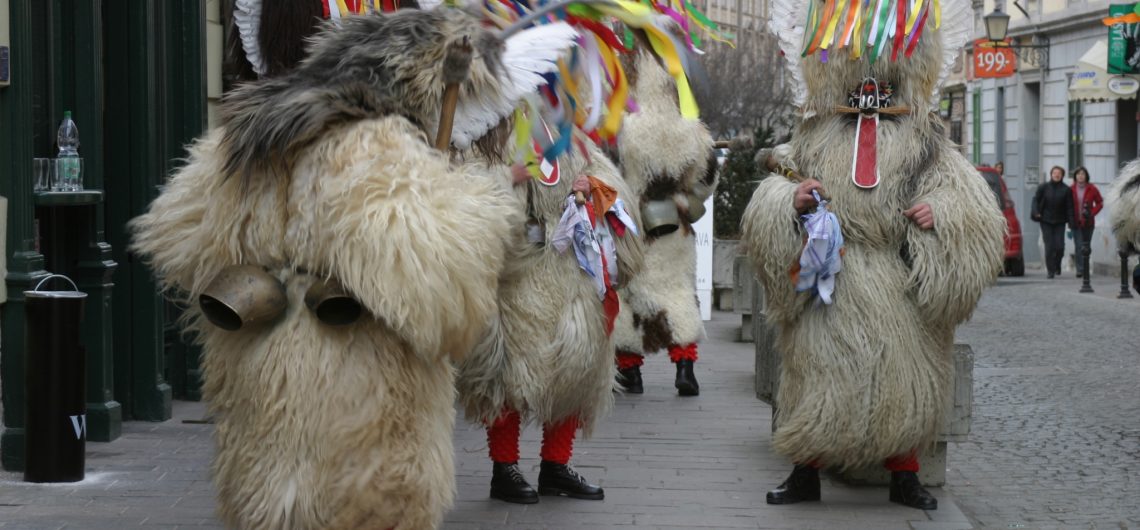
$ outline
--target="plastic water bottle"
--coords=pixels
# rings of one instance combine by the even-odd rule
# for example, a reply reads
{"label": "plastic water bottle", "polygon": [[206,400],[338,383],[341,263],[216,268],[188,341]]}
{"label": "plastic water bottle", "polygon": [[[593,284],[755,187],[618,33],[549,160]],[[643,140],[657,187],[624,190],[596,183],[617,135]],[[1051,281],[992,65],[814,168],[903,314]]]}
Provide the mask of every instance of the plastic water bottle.
{"label": "plastic water bottle", "polygon": [[63,120],[57,132],[57,143],[59,151],[57,157],[57,169],[58,175],[57,182],[53,184],[53,191],[76,191],[82,189],[81,178],[82,162],[78,155],[79,139],[78,129],[71,116],[71,111],[65,111]]}

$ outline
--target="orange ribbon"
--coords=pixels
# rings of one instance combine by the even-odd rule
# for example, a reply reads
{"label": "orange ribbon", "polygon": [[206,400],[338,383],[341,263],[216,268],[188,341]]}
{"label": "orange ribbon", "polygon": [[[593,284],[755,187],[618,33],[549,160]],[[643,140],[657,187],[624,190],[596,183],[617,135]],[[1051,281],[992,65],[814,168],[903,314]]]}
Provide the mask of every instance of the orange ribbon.
{"label": "orange ribbon", "polygon": [[603,216],[614,204],[618,196],[617,190],[592,176],[588,176],[591,192],[591,199],[593,202],[595,211],[599,215]]}

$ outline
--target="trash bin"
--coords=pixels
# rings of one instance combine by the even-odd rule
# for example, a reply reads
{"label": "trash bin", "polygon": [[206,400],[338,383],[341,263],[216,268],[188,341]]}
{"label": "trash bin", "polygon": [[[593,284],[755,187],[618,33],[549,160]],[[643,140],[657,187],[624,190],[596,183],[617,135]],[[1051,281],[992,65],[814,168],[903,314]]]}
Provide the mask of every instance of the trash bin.
{"label": "trash bin", "polygon": [[[26,421],[26,463],[24,480],[30,482],[76,482],[84,479],[86,427],[86,366],[85,352],[79,340],[86,293],[80,292],[70,279],[62,275],[50,275],[39,282],[33,290],[24,292],[26,313],[25,341]],[[73,290],[63,291],[39,290],[45,283],[53,278],[61,278],[70,282]]]}

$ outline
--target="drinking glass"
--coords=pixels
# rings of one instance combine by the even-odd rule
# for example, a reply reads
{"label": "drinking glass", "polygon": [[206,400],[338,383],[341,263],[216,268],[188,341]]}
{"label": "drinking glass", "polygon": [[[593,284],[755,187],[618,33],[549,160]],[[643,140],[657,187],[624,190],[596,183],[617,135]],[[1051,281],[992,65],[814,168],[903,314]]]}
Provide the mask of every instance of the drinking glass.
{"label": "drinking glass", "polygon": [[54,159],[46,158],[33,158],[33,191],[38,192],[47,191],[51,189],[54,169]]}
{"label": "drinking glass", "polygon": [[78,191],[82,189],[82,177],[83,159],[76,157],[55,158],[55,179],[52,186],[52,191]]}

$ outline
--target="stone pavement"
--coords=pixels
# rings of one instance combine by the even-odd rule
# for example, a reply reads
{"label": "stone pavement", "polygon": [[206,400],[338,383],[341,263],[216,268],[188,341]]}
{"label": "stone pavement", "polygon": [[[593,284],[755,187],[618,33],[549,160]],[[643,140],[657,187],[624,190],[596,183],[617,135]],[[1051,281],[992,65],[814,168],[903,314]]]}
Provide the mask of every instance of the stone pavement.
{"label": "stone pavement", "polygon": [[[822,502],[779,507],[765,505],[764,493],[784,479],[791,466],[770,450],[770,409],[754,397],[752,345],[732,342],[740,317],[719,312],[708,325],[710,335],[696,369],[703,395],[681,399],[672,387],[673,369],[666,356],[651,357],[645,367],[646,395],[618,397],[614,412],[589,441],[578,441],[574,463],[585,476],[606,488],[605,502],[547,498],[532,506],[511,505],[488,499],[490,468],[483,431],[459,420],[455,437],[458,493],[455,508],[448,514],[444,529],[502,528],[784,528],[815,529],[848,528],[944,530],[970,527],[969,521],[946,491],[932,490],[941,502],[938,511],[924,512],[887,503],[887,488],[854,488],[826,479]],[[209,425],[182,422],[201,419],[205,413],[201,403],[175,402],[175,419],[160,423],[126,422],[119,441],[88,444],[87,479],[77,484],[37,485],[23,483],[17,473],[0,473],[0,530],[77,528],[88,529],[219,527],[208,469],[212,446]],[[531,481],[537,481],[538,429],[531,427],[524,430],[522,465]]]}
{"label": "stone pavement", "polygon": [[968,442],[950,445],[947,478],[949,490],[975,525],[999,528],[1140,528],[1140,360],[1140,298],[1117,300],[1119,278],[1100,276],[1091,278],[1095,294],[1077,293],[1081,282],[1070,272],[1049,281],[1042,270],[1029,270],[1024,278],[1004,278],[985,294],[971,322],[959,329],[957,339],[972,345],[975,355],[973,428]]}

